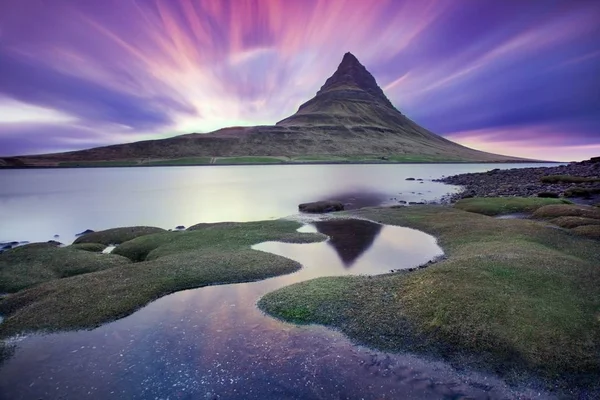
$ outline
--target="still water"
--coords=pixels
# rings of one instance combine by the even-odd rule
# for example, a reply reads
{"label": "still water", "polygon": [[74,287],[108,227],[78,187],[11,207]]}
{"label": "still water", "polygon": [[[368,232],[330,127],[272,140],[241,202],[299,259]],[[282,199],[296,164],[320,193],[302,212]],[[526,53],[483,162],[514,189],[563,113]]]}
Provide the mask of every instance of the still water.
{"label": "still water", "polygon": [[[295,214],[299,203],[328,199],[344,200],[356,207],[367,205],[389,204],[401,201],[433,201],[457,188],[429,180],[460,173],[543,165],[537,164],[399,164],[393,165],[318,165],[178,167],[0,170],[0,242],[21,241],[45,241],[55,239],[67,244],[72,242],[76,234],[87,229],[99,230],[122,226],[147,225],[169,229],[180,225],[189,226],[200,222],[243,221],[271,219]],[[409,177],[420,178],[425,181],[404,181]]]}
{"label": "still water", "polygon": [[[265,294],[284,286],[320,276],[355,274],[376,274],[418,266],[442,254],[434,238],[419,231],[358,220],[347,221],[312,219],[302,230],[322,232],[330,237],[326,242],[311,244],[260,243],[252,247],[257,251],[267,251],[299,261],[304,267],[296,273],[257,282],[207,287],[179,292],[159,299],[129,316],[92,330],[12,338],[16,353],[0,367],[0,399],[147,399],[391,399],[547,397],[544,393],[512,388],[493,376],[457,370],[444,363],[409,354],[387,354],[358,346],[336,331],[319,326],[295,326],[268,317],[258,310],[255,303]],[[38,170],[0,170],[0,241],[46,241],[59,234],[61,242],[69,243],[78,231],[145,224],[167,228],[201,222],[260,220],[295,215],[298,203],[326,199],[340,199],[354,207],[412,201],[434,201],[457,188],[430,181],[440,176],[527,165],[469,164],[417,165],[332,165],[133,168]],[[407,177],[421,178],[425,181],[405,181]]]}
{"label": "still water", "polygon": [[422,232],[407,228],[379,225],[368,220],[316,220],[300,230],[305,232],[316,231],[326,234],[331,239],[320,243],[307,244],[261,243],[252,247],[257,251],[267,251],[299,261],[304,267],[296,273],[257,282],[207,287],[175,293],[153,302],[132,315],[93,330],[47,335],[34,335],[13,340],[17,347],[16,354],[0,368],[0,397],[11,399],[288,399],[404,399],[513,398],[522,394],[528,398],[544,395],[529,391],[515,391],[496,378],[474,373],[457,371],[446,364],[407,354],[388,354],[357,346],[338,332],[319,326],[296,326],[273,319],[259,311],[255,304],[263,295],[284,286],[316,277],[355,274],[378,274],[418,266],[443,253],[434,238]]}

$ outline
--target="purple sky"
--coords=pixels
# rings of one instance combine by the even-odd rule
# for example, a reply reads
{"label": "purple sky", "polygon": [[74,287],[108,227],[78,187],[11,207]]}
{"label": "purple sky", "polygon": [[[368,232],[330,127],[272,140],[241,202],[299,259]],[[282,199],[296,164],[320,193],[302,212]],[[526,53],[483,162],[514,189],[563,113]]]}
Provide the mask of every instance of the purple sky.
{"label": "purple sky", "polygon": [[600,1],[596,0],[280,0],[101,0],[1,0],[0,5],[0,155],[63,151],[196,132],[208,132],[225,126],[271,124],[295,112],[300,104],[312,97],[334,71],[346,51],[351,51],[371,71],[394,105],[413,120],[436,133],[466,145],[499,153],[555,160],[578,160],[600,155]]}

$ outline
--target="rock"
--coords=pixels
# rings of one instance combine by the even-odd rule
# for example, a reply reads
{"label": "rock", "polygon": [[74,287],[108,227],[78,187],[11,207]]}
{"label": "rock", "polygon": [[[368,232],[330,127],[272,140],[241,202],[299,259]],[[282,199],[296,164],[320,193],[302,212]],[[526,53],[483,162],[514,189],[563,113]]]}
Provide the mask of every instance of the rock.
{"label": "rock", "polygon": [[94,233],[95,231],[90,229],[86,229],[86,230],[82,232],[75,235],[76,236],[80,236],[91,233]]}
{"label": "rock", "polygon": [[423,179],[419,178],[418,177],[417,181],[423,181]]}
{"label": "rock", "polygon": [[56,234],[53,236],[55,239],[60,237],[60,235]]}
{"label": "rock", "polygon": [[309,213],[324,213],[344,210],[344,205],[341,201],[329,200],[327,201],[320,201],[308,203],[304,203],[299,205],[299,211]]}
{"label": "rock", "polygon": [[177,226],[176,225],[175,230],[185,230],[185,226],[181,225]]}
{"label": "rock", "polygon": [[399,203],[402,204],[407,204],[407,202],[403,200],[400,200]]}
{"label": "rock", "polygon": [[404,179],[407,181],[415,181],[415,178],[410,177],[408,178]]}
{"label": "rock", "polygon": [[49,240],[51,241],[47,241],[46,243],[52,245],[57,246],[57,247],[62,245],[62,243],[54,240]]}

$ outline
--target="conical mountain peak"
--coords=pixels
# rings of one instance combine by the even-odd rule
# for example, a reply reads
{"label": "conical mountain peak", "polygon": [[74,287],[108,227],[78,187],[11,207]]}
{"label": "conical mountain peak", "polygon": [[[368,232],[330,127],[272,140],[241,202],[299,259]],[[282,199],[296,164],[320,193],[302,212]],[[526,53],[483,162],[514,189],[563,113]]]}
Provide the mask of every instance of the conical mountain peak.
{"label": "conical mountain peak", "polygon": [[330,91],[347,89],[352,90],[360,89],[368,93],[376,99],[384,103],[388,106],[393,108],[392,104],[387,98],[382,90],[378,85],[375,79],[371,74],[359,61],[352,53],[347,52],[344,56],[336,71],[325,83],[317,93],[318,96]]}

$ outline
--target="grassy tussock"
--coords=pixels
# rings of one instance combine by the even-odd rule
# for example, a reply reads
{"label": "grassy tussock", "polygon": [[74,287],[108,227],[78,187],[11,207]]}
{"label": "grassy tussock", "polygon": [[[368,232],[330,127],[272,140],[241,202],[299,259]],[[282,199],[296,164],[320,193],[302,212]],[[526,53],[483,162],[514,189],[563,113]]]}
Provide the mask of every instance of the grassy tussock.
{"label": "grassy tussock", "polygon": [[494,198],[472,198],[462,199],[456,202],[454,207],[465,211],[491,216],[514,213],[532,212],[543,206],[549,205],[571,203],[568,201],[559,199],[532,197],[496,197]]}
{"label": "grassy tussock", "polygon": [[[211,224],[197,230],[181,232],[168,232],[142,236],[122,244],[115,250],[139,262],[121,265],[96,272],[47,282],[19,292],[0,300],[0,313],[8,317],[0,326],[0,338],[25,331],[90,328],[129,314],[151,301],[174,291],[210,285],[258,280],[292,272],[300,268],[299,264],[289,259],[250,249],[250,245],[270,240],[283,240],[293,242],[312,242],[324,240],[324,235],[295,232],[301,224],[290,221],[266,221],[245,223]],[[128,262],[126,258],[113,254],[96,254],[74,249],[60,249],[81,257],[99,257],[103,260],[110,257]],[[43,265],[23,263],[32,271],[40,269]]]}
{"label": "grassy tussock", "polygon": [[543,219],[555,218],[568,216],[577,217],[600,219],[600,209],[594,207],[582,205],[570,205],[565,204],[561,205],[549,205],[539,208],[533,213],[533,217]]}
{"label": "grassy tussock", "polygon": [[16,248],[0,254],[0,292],[14,292],[49,281],[76,275],[89,273],[112,268],[122,268],[130,262],[126,258],[109,254],[99,254],[88,251],[82,251],[71,246],[62,248],[41,243],[37,247],[36,243]]}
{"label": "grassy tussock", "polygon": [[134,227],[126,227],[114,228],[86,234],[79,237],[74,241],[74,244],[89,243],[99,243],[107,246],[110,245],[120,244],[138,237],[151,234],[166,232],[165,230],[157,227],[139,226]]}
{"label": "grassy tussock", "polygon": [[320,278],[290,286],[266,295],[258,304],[262,309],[277,317],[299,323],[318,323],[337,327],[357,341],[386,350],[428,352],[444,356],[461,364],[482,363],[487,367],[507,376],[516,371],[534,371],[547,378],[556,378],[558,374],[570,374],[568,379],[578,379],[587,374],[597,377],[600,370],[600,322],[597,317],[600,311],[600,243],[581,238],[530,220],[500,220],[451,208],[426,206],[395,209],[366,209],[355,212],[359,216],[383,223],[420,229],[437,237],[449,258],[428,268],[409,273],[398,273],[369,277]]}
{"label": "grassy tussock", "polygon": [[77,243],[79,244],[74,244],[68,247],[74,249],[82,250],[85,251],[101,253],[107,246],[103,244],[97,243]]}
{"label": "grassy tussock", "polygon": [[600,225],[600,219],[589,218],[572,216],[562,216],[557,218],[551,219],[549,222],[555,225],[559,226],[563,228],[570,229],[575,228],[579,226],[590,225]]}
{"label": "grassy tussock", "polygon": [[589,225],[579,226],[571,230],[575,233],[579,235],[594,239],[600,239],[600,224],[598,225]]}

